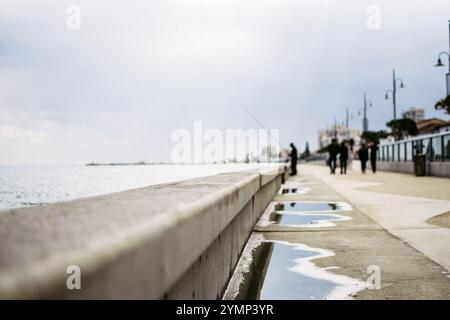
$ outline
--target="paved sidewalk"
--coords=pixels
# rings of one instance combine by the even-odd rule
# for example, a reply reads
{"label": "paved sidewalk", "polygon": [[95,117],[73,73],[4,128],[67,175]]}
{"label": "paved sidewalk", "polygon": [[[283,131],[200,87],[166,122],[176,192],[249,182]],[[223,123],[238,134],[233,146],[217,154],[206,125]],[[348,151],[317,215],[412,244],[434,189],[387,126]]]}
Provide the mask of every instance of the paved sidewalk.
{"label": "paved sidewalk", "polygon": [[[344,221],[336,221],[334,226],[310,227],[278,223],[266,224],[264,217],[275,210],[270,205],[254,230],[254,235],[267,241],[289,243],[333,252],[333,254],[314,259],[312,263],[320,269],[320,273],[329,272],[339,277],[344,276],[358,281],[369,282],[372,268],[379,268],[381,277],[381,287],[376,289],[366,289],[340,298],[371,299],[450,299],[450,274],[445,265],[449,250],[448,229],[431,226],[424,222],[430,217],[448,211],[450,201],[444,200],[402,196],[372,191],[364,191],[357,189],[377,186],[381,183],[370,181],[374,176],[363,176],[355,171],[347,176],[329,176],[327,167],[315,165],[299,165],[299,175],[288,180],[284,186],[307,188],[307,192],[303,194],[279,194],[275,196],[273,204],[283,201],[290,203],[297,201],[306,202],[345,202],[351,205],[351,210],[337,213],[350,218]],[[240,287],[242,283],[239,275],[262,276],[255,287],[261,288],[264,276],[271,269],[279,288],[293,293],[312,289],[306,284],[301,285],[286,281],[282,282],[284,276],[292,276],[289,272],[298,260],[291,261],[287,264],[278,260],[279,256],[269,256],[268,261],[255,263],[258,267],[253,271],[249,271],[248,261],[251,261],[253,243],[245,250],[234,276],[236,287]],[[393,176],[389,174],[380,174],[375,177],[392,180]],[[282,297],[282,292],[270,292],[273,298]],[[415,177],[401,177],[408,180],[406,185],[412,184]],[[312,270],[302,267],[304,273]],[[446,181],[440,181],[442,188]],[[244,288],[249,284],[244,282]]]}
{"label": "paved sidewalk", "polygon": [[[312,174],[339,193],[349,202],[363,213],[371,218],[384,228],[397,237],[403,240],[448,270],[450,270],[450,229],[430,224],[426,222],[430,218],[450,211],[450,179],[428,177],[424,178],[416,177],[412,175],[380,172],[374,175],[369,171],[365,176],[356,170],[350,170],[347,176],[339,175],[330,175],[327,167],[315,165],[305,165],[301,167],[303,173]],[[422,179],[427,183],[423,197],[419,197]],[[437,197],[442,199],[433,199],[429,196]],[[382,188],[386,185],[386,191]]]}

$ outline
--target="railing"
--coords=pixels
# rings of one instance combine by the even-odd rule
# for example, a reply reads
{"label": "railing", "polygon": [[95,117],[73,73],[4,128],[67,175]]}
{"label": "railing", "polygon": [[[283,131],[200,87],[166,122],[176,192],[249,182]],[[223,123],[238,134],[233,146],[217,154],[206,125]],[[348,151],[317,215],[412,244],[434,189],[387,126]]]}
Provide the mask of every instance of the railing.
{"label": "railing", "polygon": [[450,161],[450,131],[436,134],[423,135],[391,143],[384,143],[380,145],[380,149],[377,156],[379,161],[402,162],[413,161],[414,154],[425,154],[427,161],[434,162]]}

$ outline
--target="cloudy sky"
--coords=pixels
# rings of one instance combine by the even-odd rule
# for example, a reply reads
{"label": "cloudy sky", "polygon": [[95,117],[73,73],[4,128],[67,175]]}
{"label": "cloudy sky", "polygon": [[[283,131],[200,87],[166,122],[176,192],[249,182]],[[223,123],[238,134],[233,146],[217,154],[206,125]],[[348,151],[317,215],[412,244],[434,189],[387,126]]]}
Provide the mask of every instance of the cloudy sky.
{"label": "cloudy sky", "polygon": [[[168,161],[172,147],[171,134],[177,128],[192,129],[193,121],[200,120],[205,128],[260,128],[241,106],[247,108],[266,128],[278,128],[283,146],[294,140],[302,149],[307,140],[314,148],[317,144],[317,129],[344,120],[347,106],[353,115],[351,126],[361,128],[361,119],[357,114],[363,103],[363,93],[367,92],[374,105],[369,111],[369,125],[371,129],[381,129],[392,116],[392,103],[382,99],[386,90],[392,86],[391,73],[394,66],[407,87],[398,94],[399,111],[415,106],[424,107],[428,116],[447,117],[442,113],[433,111],[433,104],[445,94],[445,68],[432,68],[438,53],[449,48],[448,21],[450,14],[450,0],[370,1],[356,0],[186,0],[119,1],[103,0],[40,1],[0,0],[0,164],[81,164],[92,161]],[[81,29],[71,30],[67,27],[68,9],[73,4],[81,9]],[[369,29],[367,8],[374,5],[381,10],[381,28]]]}

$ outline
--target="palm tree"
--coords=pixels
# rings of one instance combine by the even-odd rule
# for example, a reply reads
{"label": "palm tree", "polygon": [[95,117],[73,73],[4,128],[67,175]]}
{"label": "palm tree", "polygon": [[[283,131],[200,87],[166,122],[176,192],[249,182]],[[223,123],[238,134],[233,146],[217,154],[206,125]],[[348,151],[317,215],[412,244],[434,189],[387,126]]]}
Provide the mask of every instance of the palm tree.
{"label": "palm tree", "polygon": [[450,114],[450,96],[449,94],[446,98],[442,99],[435,104],[435,109],[438,110],[442,110],[446,112],[448,114]]}
{"label": "palm tree", "polygon": [[396,140],[400,140],[408,136],[415,136],[418,134],[418,130],[416,124],[413,120],[407,118],[403,118],[403,119],[392,120],[386,124],[392,130],[392,134],[395,138]]}

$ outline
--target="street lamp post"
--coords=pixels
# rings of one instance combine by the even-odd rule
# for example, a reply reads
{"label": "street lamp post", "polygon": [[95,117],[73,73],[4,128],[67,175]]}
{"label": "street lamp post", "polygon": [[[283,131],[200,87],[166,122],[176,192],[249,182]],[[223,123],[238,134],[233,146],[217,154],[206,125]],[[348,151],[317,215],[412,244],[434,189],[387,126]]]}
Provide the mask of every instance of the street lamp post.
{"label": "street lamp post", "polygon": [[443,55],[447,55],[448,59],[448,65],[449,69],[447,74],[446,75],[446,80],[447,96],[450,95],[450,53],[449,55],[450,49],[450,19],[449,22],[449,52],[444,51],[439,54],[437,62],[435,65],[435,67],[442,67],[446,65],[442,63],[441,56]]}
{"label": "street lamp post", "polygon": [[346,117],[345,121],[346,133],[346,139],[349,139],[350,137],[350,132],[349,123],[351,118],[353,117],[351,113],[350,115],[349,108],[346,108]]}
{"label": "street lamp post", "polygon": [[[372,103],[371,101],[367,99],[366,93],[364,93],[364,99],[363,116],[363,132],[368,131],[368,124],[367,111],[367,107],[372,107]],[[360,112],[359,113],[360,115]]]}
{"label": "street lamp post", "polygon": [[[404,88],[403,80],[399,78],[396,78],[395,70],[394,68],[392,73],[393,77],[393,89],[390,89],[386,91],[385,96],[386,101],[387,99],[388,101],[389,97],[388,93],[390,92],[392,93],[393,109],[393,117],[395,121],[397,118],[396,102],[397,89],[400,88],[400,89]],[[400,82],[400,83],[399,87],[397,86],[398,82]]]}
{"label": "street lamp post", "polygon": [[364,132],[368,131],[368,127],[367,110],[367,102],[366,93],[364,93],[364,103],[363,120],[363,132]]}
{"label": "street lamp post", "polygon": [[337,121],[335,116],[334,121],[334,138],[338,139],[337,138]]}
{"label": "street lamp post", "polygon": [[350,109],[346,108],[346,120],[345,125],[348,130],[349,124],[349,110]]}

